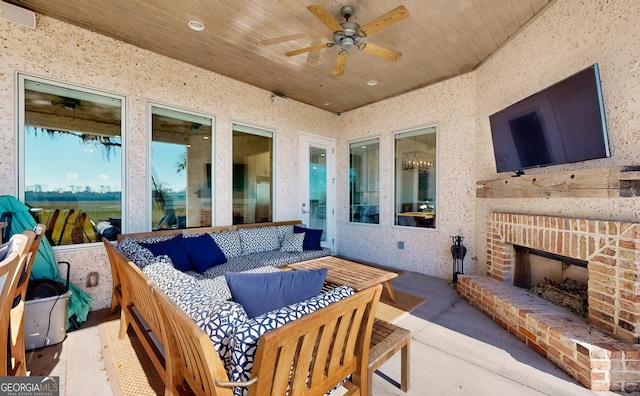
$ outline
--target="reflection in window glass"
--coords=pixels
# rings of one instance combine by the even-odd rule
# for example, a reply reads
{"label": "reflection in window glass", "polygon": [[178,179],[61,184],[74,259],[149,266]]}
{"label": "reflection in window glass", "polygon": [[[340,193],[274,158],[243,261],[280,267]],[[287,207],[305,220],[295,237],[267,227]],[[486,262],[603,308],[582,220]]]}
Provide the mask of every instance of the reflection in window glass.
{"label": "reflection in window glass", "polygon": [[212,153],[212,118],[156,105],[151,105],[152,140],[151,149],[152,178],[152,210],[151,225],[154,230],[208,226],[212,225],[211,211],[212,203],[211,173]]}
{"label": "reflection in window glass", "polygon": [[379,138],[369,140],[350,143],[349,148],[350,152],[349,177],[350,203],[350,222],[379,224]]}
{"label": "reflection in window glass", "polygon": [[243,224],[267,222],[272,221],[273,183],[273,132],[238,124],[233,124],[233,224]]}
{"label": "reflection in window glass", "polygon": [[395,162],[395,224],[401,226],[431,228],[436,228],[436,201],[437,197],[436,186],[436,126],[395,134],[394,144]]}
{"label": "reflection in window glass", "polygon": [[23,133],[23,178],[20,182],[20,196],[31,209],[31,213],[37,221],[47,225],[46,236],[52,245],[66,245],[101,241],[102,235],[113,241],[121,230],[122,206],[122,140],[123,98],[112,95],[75,89],[59,84],[39,81],[20,75],[20,100],[21,106],[20,129]]}
{"label": "reflection in window glass", "polygon": [[313,229],[318,229],[323,230],[321,237],[322,242],[326,241],[327,235],[326,213],[327,195],[327,154],[326,148],[314,147],[310,147],[309,152],[309,191],[310,205],[309,222],[308,226]]}

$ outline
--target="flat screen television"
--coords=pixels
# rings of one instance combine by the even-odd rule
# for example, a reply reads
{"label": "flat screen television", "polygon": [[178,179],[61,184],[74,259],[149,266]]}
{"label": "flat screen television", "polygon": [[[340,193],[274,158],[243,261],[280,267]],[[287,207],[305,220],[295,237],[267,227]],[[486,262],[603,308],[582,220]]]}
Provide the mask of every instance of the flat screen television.
{"label": "flat screen television", "polygon": [[509,172],[514,171],[518,173],[523,169],[610,157],[610,152],[607,133],[598,65],[595,64],[490,116],[490,122],[497,172]]}

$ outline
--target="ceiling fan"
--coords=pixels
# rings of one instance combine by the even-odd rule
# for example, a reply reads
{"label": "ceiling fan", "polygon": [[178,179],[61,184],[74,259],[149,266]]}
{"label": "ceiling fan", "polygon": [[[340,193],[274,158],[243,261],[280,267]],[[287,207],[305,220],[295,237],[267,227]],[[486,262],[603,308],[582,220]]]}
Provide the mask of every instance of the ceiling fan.
{"label": "ceiling fan", "polygon": [[357,23],[348,21],[354,12],[353,7],[349,6],[342,7],[340,13],[345,18],[345,22],[339,23],[322,5],[311,5],[306,7],[330,29],[333,31],[333,42],[324,43],[286,52],[285,56],[292,56],[337,45],[342,48],[338,55],[333,73],[334,77],[342,75],[345,68],[349,49],[355,47],[364,52],[390,61],[397,61],[402,55],[400,52],[380,46],[374,44],[363,40],[369,36],[381,30],[409,17],[409,12],[404,6],[400,6],[390,11],[362,26]]}

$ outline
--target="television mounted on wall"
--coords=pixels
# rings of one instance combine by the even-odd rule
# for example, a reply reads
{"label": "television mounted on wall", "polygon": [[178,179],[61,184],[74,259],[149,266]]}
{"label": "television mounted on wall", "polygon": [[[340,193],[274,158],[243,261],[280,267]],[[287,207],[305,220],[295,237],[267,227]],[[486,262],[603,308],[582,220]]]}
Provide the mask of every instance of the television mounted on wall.
{"label": "television mounted on wall", "polygon": [[523,169],[611,157],[607,133],[598,64],[595,64],[508,107],[494,114],[489,117],[497,172],[515,172],[520,175]]}

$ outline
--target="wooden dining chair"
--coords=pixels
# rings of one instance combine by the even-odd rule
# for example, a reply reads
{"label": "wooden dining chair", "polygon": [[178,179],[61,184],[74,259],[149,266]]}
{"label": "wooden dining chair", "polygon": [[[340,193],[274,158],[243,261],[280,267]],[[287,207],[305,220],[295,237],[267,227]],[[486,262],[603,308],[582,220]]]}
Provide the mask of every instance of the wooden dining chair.
{"label": "wooden dining chair", "polygon": [[46,228],[45,235],[52,246],[53,244],[54,246],[53,234],[54,228],[60,213],[60,209],[50,209],[49,215],[47,219],[45,224]]}
{"label": "wooden dining chair", "polygon": [[70,208],[65,210],[62,227],[56,245],[61,245],[67,225],[71,216],[75,211],[75,210]]}
{"label": "wooden dining chair", "polygon": [[13,311],[12,306],[17,286],[22,269],[26,262],[28,248],[33,239],[33,235],[18,234],[14,234],[10,240],[9,252],[5,258],[0,264],[0,280],[2,293],[0,296],[0,357],[3,361],[0,364],[0,376],[15,375],[19,364],[12,359],[10,345]]}
{"label": "wooden dining chair", "polygon": [[45,235],[46,226],[40,223],[35,226],[33,231],[28,230],[23,232],[31,242],[27,250],[22,254],[26,256],[20,260],[26,262],[21,266],[22,268],[17,284],[11,311],[10,342],[10,350],[12,361],[13,370],[10,374],[12,375],[23,376],[27,375],[26,364],[26,356],[24,336],[24,306],[26,302],[26,295],[31,271],[41,242]]}

